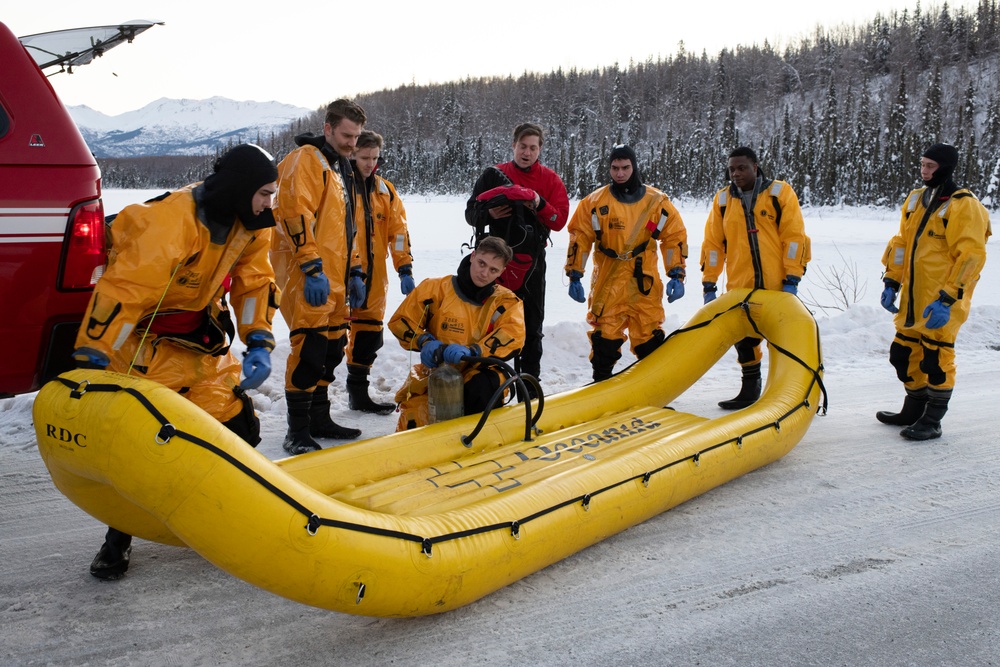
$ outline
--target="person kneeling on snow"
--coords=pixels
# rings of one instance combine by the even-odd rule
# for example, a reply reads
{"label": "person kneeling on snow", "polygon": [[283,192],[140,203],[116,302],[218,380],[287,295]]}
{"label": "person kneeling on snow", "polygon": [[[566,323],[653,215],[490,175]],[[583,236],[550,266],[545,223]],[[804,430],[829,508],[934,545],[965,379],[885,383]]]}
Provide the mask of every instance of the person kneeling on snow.
{"label": "person kneeling on snow", "polygon": [[[957,187],[951,175],[958,162],[957,149],[947,144],[935,144],[924,152],[920,161],[920,175],[926,187],[911,191],[903,205],[900,230],[889,242],[883,257],[885,272],[881,305],[895,316],[896,333],[889,351],[889,359],[906,391],[903,407],[898,413],[880,411],[875,416],[881,423],[906,427],[899,432],[905,439],[926,440],[941,437],[941,420],[946,412],[955,382],[955,343],[959,329],[969,315],[972,296],[986,259],[985,244],[991,232],[988,212],[969,190]],[[902,296],[898,308],[895,303],[898,294]]]}
{"label": "person kneeling on snow", "polygon": [[455,275],[423,280],[402,302],[388,323],[388,327],[406,350],[419,352],[420,362],[413,366],[404,384],[396,395],[400,413],[397,432],[429,424],[428,379],[433,369],[443,363],[454,364],[463,376],[464,415],[484,412],[490,398],[501,385],[502,376],[499,370],[463,361],[465,357],[492,357],[503,360],[511,359],[519,353],[525,341],[524,311],[521,301],[511,290],[494,283],[513,256],[509,246],[500,238],[489,236],[480,241],[473,252],[462,260]]}

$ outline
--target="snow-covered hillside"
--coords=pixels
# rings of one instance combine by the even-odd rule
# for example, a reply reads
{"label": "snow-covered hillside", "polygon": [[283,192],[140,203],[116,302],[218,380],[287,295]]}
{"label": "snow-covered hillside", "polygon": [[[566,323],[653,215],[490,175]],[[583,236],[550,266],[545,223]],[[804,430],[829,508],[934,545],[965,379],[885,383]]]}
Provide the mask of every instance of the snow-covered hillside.
{"label": "snow-covered hillside", "polygon": [[109,116],[85,106],[67,107],[92,151],[99,157],[131,157],[161,155],[199,155],[212,153],[219,144],[263,141],[271,134],[284,130],[294,121],[310,114],[312,110],[276,102],[235,101],[220,96],[202,100],[161,98],[139,109],[114,116]]}

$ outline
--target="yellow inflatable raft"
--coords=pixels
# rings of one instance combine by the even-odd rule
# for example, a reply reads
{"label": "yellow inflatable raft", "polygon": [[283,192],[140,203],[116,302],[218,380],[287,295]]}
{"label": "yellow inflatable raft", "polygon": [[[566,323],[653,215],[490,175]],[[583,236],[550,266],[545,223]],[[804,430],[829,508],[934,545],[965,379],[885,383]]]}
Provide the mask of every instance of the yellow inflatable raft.
{"label": "yellow inflatable raft", "polygon": [[[479,419],[468,417],[279,461],[268,460],[181,396],[152,382],[108,372],[75,370],[44,386],[34,402],[34,419],[40,451],[57,487],[81,508],[104,523],[145,539],[190,547],[222,569],[268,591],[316,607],[369,616],[415,616],[455,609],[725,482],[780,458],[802,438],[822,398],[820,342],[816,322],[796,297],[780,292],[740,290],[726,294],[707,306],[653,354],[606,381],[548,398],[531,439],[525,441],[526,409],[517,404],[494,411],[478,435],[466,444]],[[691,385],[737,341],[749,335],[764,336],[770,344],[768,380],[761,399],[749,408],[710,420],[664,408]]]}

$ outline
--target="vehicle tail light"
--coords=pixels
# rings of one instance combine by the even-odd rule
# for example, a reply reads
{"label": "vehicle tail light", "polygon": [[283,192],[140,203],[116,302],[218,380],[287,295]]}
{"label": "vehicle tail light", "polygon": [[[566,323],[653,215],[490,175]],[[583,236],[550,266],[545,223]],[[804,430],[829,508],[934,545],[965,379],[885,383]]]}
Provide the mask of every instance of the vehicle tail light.
{"label": "vehicle tail light", "polygon": [[106,259],[105,226],[103,204],[99,199],[76,206],[70,214],[68,235],[63,259],[62,274],[60,285],[61,289],[87,289],[92,287],[103,273]]}

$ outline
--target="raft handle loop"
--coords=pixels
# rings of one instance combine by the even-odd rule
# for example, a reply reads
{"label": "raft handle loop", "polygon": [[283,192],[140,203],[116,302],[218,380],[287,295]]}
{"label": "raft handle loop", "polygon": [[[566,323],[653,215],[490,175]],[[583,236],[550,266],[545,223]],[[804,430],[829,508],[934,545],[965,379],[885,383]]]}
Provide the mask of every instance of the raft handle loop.
{"label": "raft handle loop", "polygon": [[742,435],[737,437],[735,443],[738,449],[742,449],[743,447],[743,437]]}
{"label": "raft handle loop", "polygon": [[780,433],[781,429],[781,426],[780,421],[776,421],[774,424],[775,431]]}
{"label": "raft handle loop", "polygon": [[643,485],[648,488],[652,473],[650,472],[646,472],[643,476],[642,481]]}
{"label": "raft handle loop", "polygon": [[316,535],[321,524],[321,520],[319,516],[315,514],[311,514],[309,518],[306,527],[307,532],[311,537]]}
{"label": "raft handle loop", "polygon": [[700,460],[701,452],[696,452],[692,457],[692,461],[696,466],[700,466]]}
{"label": "raft handle loop", "polygon": [[355,604],[358,605],[361,603],[365,595],[366,589],[366,585],[362,582],[358,582],[358,591]]}
{"label": "raft handle loop", "polygon": [[90,384],[90,380],[83,380],[70,393],[70,397],[74,399],[79,399],[86,393],[88,388]]}
{"label": "raft handle loop", "polygon": [[160,445],[167,444],[176,433],[177,429],[172,423],[167,423],[162,425],[160,431],[156,434],[155,439],[156,443]]}
{"label": "raft handle loop", "polygon": [[432,558],[432,541],[428,538],[422,539],[422,553],[428,558]]}
{"label": "raft handle loop", "polygon": [[585,511],[589,511],[589,509],[591,498],[591,494],[585,494],[582,499],[582,506]]}
{"label": "raft handle loop", "polygon": [[511,524],[511,536],[516,540],[520,540],[520,523],[517,521],[513,521]]}

